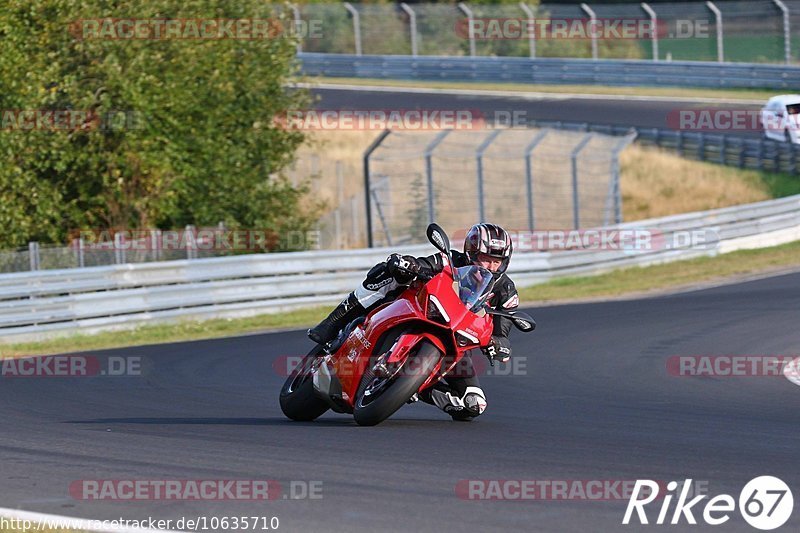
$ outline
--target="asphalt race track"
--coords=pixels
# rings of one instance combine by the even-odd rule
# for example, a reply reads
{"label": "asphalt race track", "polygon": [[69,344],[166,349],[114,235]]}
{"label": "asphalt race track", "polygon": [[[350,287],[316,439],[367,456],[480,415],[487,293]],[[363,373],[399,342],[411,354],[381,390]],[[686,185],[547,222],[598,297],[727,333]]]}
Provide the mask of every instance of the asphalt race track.
{"label": "asphalt race track", "polygon": [[[504,117],[515,111],[520,113],[521,123],[528,119],[631,126],[653,128],[674,129],[676,113],[682,110],[759,110],[761,105],[736,103],[726,104],[695,103],[683,101],[645,101],[632,99],[572,98],[555,94],[550,97],[535,98],[457,94],[421,94],[399,90],[392,92],[361,90],[357,91],[327,88],[316,88],[311,92],[320,98],[313,107],[326,110],[380,110],[384,109],[417,110],[480,110],[485,117],[495,117],[498,112]],[[723,132],[729,135],[756,138],[761,137],[761,131],[732,129]],[[673,113],[673,120],[668,120],[669,113]]]}
{"label": "asphalt race track", "polygon": [[[747,480],[766,474],[782,477],[799,499],[800,389],[783,377],[698,378],[669,376],[665,367],[672,355],[755,354],[799,354],[800,272],[738,284],[649,299],[548,307],[530,310],[540,325],[533,334],[514,333],[515,357],[526,357],[523,375],[485,377],[482,381],[490,403],[483,417],[471,423],[457,423],[430,405],[405,406],[390,420],[372,429],[357,426],[349,416],[328,413],[315,423],[293,423],[283,418],[276,400],[283,378],[273,367],[277,357],[305,352],[310,346],[302,331],[114,350],[95,356],[143,356],[143,377],[43,378],[1,378],[0,393],[3,408],[0,447],[2,488],[0,506],[84,518],[169,518],[237,515],[279,517],[281,531],[631,531],[754,531],[735,510],[725,526],[621,526],[626,501],[477,501],[458,498],[455,488],[459,480],[483,479],[580,480],[703,480],[710,495],[731,494],[736,499]],[[84,479],[255,479],[280,480],[285,491],[291,480],[322,481],[322,499],[260,501],[85,501],[69,496],[70,483]],[[795,513],[782,531],[798,531],[800,512]],[[660,504],[652,504],[647,515],[654,522]],[[702,524],[702,508],[694,514]]]}

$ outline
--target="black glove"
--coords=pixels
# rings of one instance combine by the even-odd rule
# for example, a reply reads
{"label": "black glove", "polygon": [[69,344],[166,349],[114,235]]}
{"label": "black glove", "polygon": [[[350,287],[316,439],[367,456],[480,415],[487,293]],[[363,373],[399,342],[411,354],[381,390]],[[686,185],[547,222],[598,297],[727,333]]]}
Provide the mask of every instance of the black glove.
{"label": "black glove", "polygon": [[492,365],[497,361],[504,363],[509,361],[511,352],[510,342],[507,337],[497,336],[492,336],[492,339],[488,346],[481,348],[487,357]]}
{"label": "black glove", "polygon": [[413,256],[404,256],[396,253],[389,256],[386,262],[387,268],[390,274],[400,283],[407,283],[413,280],[421,271],[421,267],[418,261]]}

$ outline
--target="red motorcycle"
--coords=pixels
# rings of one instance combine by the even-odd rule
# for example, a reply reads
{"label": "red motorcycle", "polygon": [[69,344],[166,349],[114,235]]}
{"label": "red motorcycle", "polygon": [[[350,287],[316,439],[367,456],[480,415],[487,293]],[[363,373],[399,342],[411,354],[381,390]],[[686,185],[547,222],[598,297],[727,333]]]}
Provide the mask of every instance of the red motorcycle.
{"label": "red motorcycle", "polygon": [[312,421],[330,409],[340,413],[352,413],[359,425],[375,425],[385,420],[406,403],[413,395],[434,385],[451,371],[469,350],[488,345],[493,331],[493,314],[509,318],[520,331],[528,332],[536,328],[533,319],[524,313],[493,310],[485,304],[493,287],[493,275],[487,269],[477,266],[454,268],[448,239],[444,231],[435,223],[427,228],[428,240],[449,259],[443,271],[427,279],[417,279],[396,300],[378,307],[367,315],[350,323],[335,340],[326,345],[317,345],[289,375],[280,393],[280,408],[289,419],[300,421]]}

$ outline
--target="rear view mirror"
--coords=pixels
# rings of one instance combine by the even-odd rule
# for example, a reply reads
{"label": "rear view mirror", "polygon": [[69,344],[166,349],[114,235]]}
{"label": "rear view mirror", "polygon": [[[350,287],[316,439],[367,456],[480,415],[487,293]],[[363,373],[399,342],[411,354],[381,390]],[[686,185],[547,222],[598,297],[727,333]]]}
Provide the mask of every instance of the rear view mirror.
{"label": "rear view mirror", "polygon": [[448,237],[442,228],[433,222],[427,229],[427,236],[430,242],[441,252],[449,256],[450,252],[450,245]]}
{"label": "rear view mirror", "polygon": [[454,267],[453,260],[450,248],[450,243],[446,233],[438,224],[432,223],[427,228],[426,232],[429,240],[439,251],[445,254],[451,267],[452,274],[455,282],[460,286],[460,282],[457,269]]}
{"label": "rear view mirror", "polygon": [[533,331],[536,327],[536,321],[529,315],[520,311],[513,311],[509,312],[504,310],[496,309],[491,309],[488,305],[483,308],[487,311],[486,312],[492,315],[501,316],[510,320],[516,328],[524,332],[528,332]]}
{"label": "rear view mirror", "polygon": [[511,319],[515,327],[521,331],[526,332],[532,331],[536,328],[536,324],[533,318],[525,313],[520,312],[516,312]]}

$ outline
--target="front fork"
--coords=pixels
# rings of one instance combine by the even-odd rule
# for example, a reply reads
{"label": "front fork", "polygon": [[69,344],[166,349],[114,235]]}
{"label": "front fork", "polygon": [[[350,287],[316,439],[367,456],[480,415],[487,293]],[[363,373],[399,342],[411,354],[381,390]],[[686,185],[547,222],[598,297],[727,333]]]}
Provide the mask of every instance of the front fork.
{"label": "front fork", "polygon": [[420,390],[431,386],[440,380],[443,374],[441,372],[443,360],[447,350],[442,341],[436,336],[426,332],[420,333],[407,333],[400,336],[388,351],[378,357],[371,369],[374,376],[386,379],[392,379],[405,367],[409,359],[412,349],[424,340],[431,342],[443,355],[436,367],[420,388]]}

